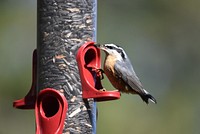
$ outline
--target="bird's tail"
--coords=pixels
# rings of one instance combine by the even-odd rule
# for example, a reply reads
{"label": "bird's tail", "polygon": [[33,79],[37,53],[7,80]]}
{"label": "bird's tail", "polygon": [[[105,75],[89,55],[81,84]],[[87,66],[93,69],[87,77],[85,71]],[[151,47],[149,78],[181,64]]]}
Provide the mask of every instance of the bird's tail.
{"label": "bird's tail", "polygon": [[145,101],[148,105],[149,101],[149,100],[154,103],[156,104],[157,102],[155,98],[150,94],[146,91],[144,93],[140,94],[139,94],[143,101]]}

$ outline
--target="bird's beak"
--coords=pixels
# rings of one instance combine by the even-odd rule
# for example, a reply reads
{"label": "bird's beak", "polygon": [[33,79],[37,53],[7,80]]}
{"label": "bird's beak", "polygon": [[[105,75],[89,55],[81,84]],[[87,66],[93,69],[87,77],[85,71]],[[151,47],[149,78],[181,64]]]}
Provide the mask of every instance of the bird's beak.
{"label": "bird's beak", "polygon": [[106,53],[108,53],[108,51],[104,45],[105,44],[101,44],[97,43],[99,44],[94,44],[95,46],[101,50],[102,50]]}
{"label": "bird's beak", "polygon": [[101,44],[97,43],[98,44],[94,44],[94,46],[100,48],[101,46]]}
{"label": "bird's beak", "polygon": [[106,50],[105,49],[103,44],[96,43],[98,44],[94,44],[96,47],[102,50]]}

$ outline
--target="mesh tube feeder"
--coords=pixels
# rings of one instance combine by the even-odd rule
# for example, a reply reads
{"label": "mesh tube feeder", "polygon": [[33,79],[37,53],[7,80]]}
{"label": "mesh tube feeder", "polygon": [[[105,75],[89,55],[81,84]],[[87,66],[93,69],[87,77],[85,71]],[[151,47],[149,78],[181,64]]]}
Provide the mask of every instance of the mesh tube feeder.
{"label": "mesh tube feeder", "polygon": [[[36,134],[50,134],[73,133],[96,134],[96,101],[101,101],[119,99],[121,93],[112,91],[106,92],[99,91],[102,86],[99,77],[87,67],[100,67],[100,51],[94,47],[94,42],[96,39],[96,19],[97,15],[96,11],[97,5],[97,0],[86,0],[82,1],[78,0],[38,0],[37,11],[38,15],[37,34],[37,48],[33,54],[33,60],[32,85],[30,90],[26,96],[22,99],[14,101],[13,106],[22,109],[35,109],[36,123]],[[87,78],[83,76],[88,76]]]}

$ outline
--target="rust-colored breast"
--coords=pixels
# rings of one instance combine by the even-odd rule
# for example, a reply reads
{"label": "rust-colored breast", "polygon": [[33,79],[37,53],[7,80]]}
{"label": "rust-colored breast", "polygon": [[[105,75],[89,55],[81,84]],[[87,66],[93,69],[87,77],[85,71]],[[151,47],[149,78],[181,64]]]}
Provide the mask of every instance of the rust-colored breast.
{"label": "rust-colored breast", "polygon": [[109,80],[114,87],[122,92],[135,94],[134,90],[131,89],[130,86],[127,85],[123,80],[119,78],[115,72],[114,67],[115,63],[117,59],[111,55],[108,55],[105,60],[104,63],[104,71]]}
{"label": "rust-colored breast", "polygon": [[104,71],[106,75],[114,87],[118,89],[117,86],[118,88],[117,83],[118,79],[117,79],[115,74],[114,65],[116,61],[116,58],[112,57],[114,56],[108,55],[105,60],[104,65]]}

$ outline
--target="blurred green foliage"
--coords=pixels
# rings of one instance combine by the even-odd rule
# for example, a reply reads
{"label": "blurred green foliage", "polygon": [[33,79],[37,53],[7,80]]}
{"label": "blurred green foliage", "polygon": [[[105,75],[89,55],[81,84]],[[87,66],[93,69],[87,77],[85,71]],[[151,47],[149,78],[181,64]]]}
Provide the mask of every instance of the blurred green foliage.
{"label": "blurred green foliage", "polygon": [[[97,125],[97,134],[119,134],[123,133],[132,134],[199,134],[200,116],[199,118],[200,108],[199,90],[200,84],[200,37],[200,16],[200,1],[196,0],[169,1],[165,0],[156,0],[152,1],[146,0],[120,0],[116,1],[110,0],[98,1],[98,42],[103,43],[113,43],[122,45],[127,52],[134,66],[135,70],[146,89],[150,92],[157,98],[158,105],[151,104],[147,105],[137,96],[123,94],[120,100],[109,102],[98,103],[98,111],[99,113]],[[0,6],[0,67],[1,65],[0,74],[0,134],[11,134],[15,133],[20,134],[35,134],[34,111],[23,111],[12,108],[12,104],[13,100],[21,98],[28,92],[31,82],[31,58],[33,49],[36,47],[36,1],[28,0],[19,0],[15,1],[7,0],[2,0]],[[110,89],[114,88],[106,80],[103,85]]]}

